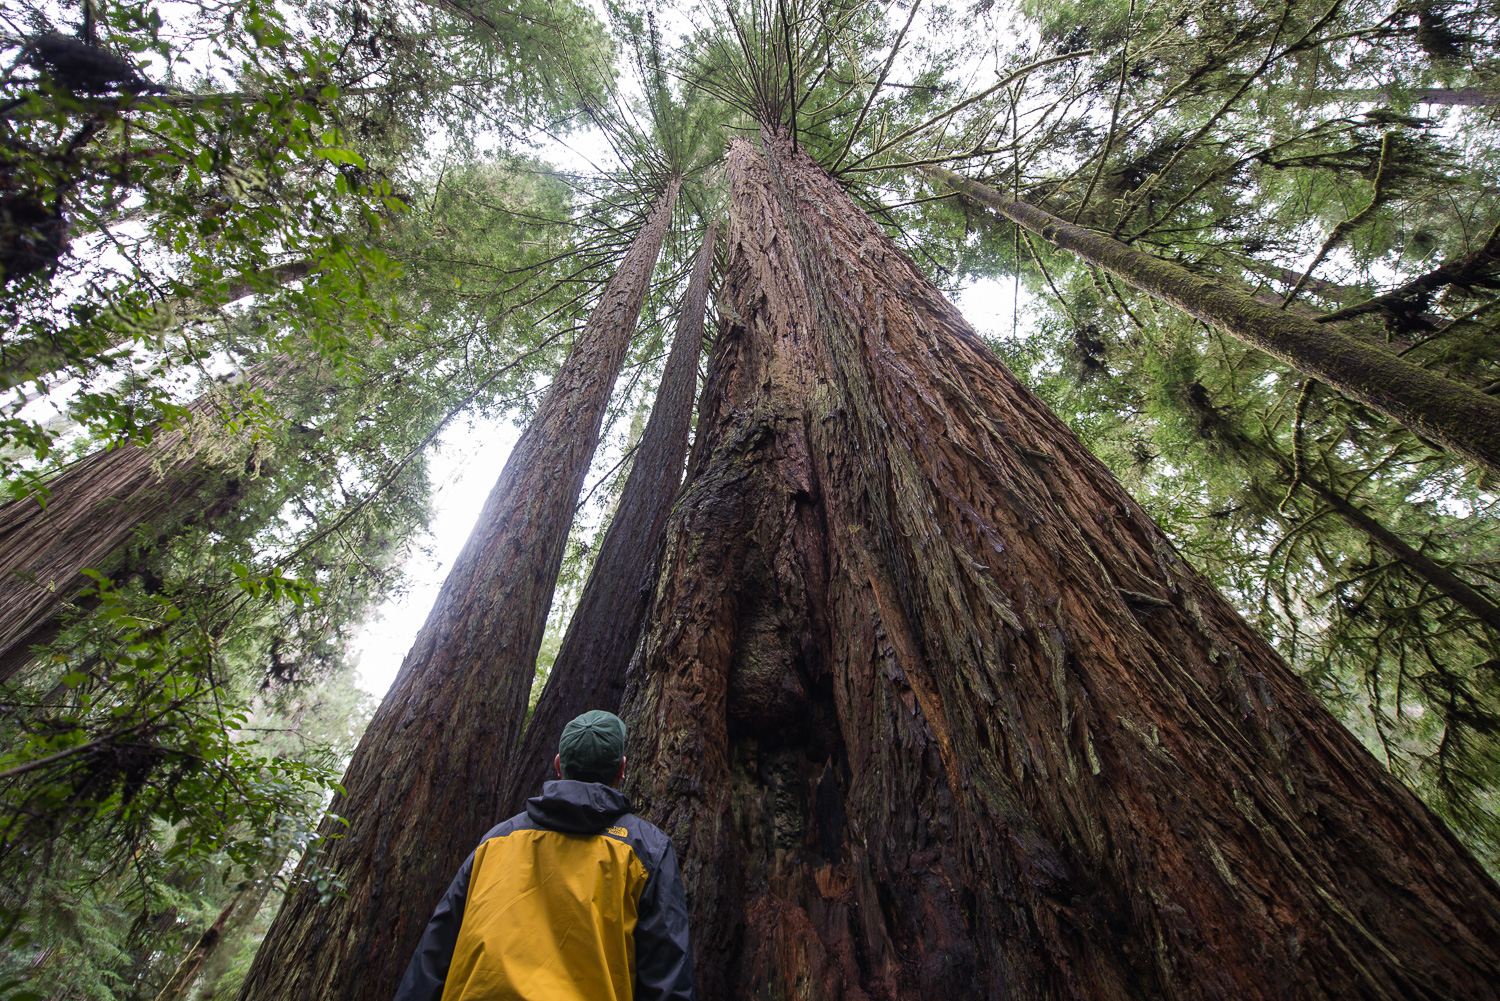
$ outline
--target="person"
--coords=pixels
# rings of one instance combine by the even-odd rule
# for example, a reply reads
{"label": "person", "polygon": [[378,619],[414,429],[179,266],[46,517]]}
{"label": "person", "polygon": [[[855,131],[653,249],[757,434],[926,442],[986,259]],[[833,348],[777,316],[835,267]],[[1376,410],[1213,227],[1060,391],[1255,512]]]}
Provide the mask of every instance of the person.
{"label": "person", "polygon": [[465,862],[437,906],[397,991],[395,1001],[692,1001],[693,981],[687,909],[673,843],[659,829],[633,814],[628,799],[616,788],[625,777],[625,724],[614,714],[594,709],[565,725],[554,764],[559,780],[545,782],[541,796],[527,800],[526,811],[492,828]]}

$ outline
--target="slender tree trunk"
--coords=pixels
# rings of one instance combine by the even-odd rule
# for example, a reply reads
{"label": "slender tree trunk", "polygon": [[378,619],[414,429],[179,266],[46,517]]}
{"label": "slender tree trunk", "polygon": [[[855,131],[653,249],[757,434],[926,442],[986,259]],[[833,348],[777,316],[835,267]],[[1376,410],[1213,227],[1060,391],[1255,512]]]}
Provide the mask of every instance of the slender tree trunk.
{"label": "slender tree trunk", "polygon": [[265,938],[240,994],[244,1001],[361,1000],[391,997],[439,897],[484,830],[501,819],[504,770],[518,743],[540,644],[576,501],[670,220],[680,182],[674,178],[659,199],[502,471],[468,542],[452,568],[431,613],[358,746],[320,832],[326,839],[316,862],[331,869],[344,891],[325,905],[314,891],[289,893]]}
{"label": "slender tree trunk", "polygon": [[156,997],[156,1001],[184,1001],[207,963],[216,955],[223,942],[252,919],[266,898],[270,884],[269,879],[263,878],[237,891],[210,926],[206,929]]}
{"label": "slender tree trunk", "polygon": [[1500,609],[1489,596],[1420,550],[1412,546],[1324,479],[1304,468],[1299,471],[1294,459],[1286,455],[1271,441],[1254,438],[1232,423],[1219,419],[1206,393],[1201,403],[1190,407],[1200,419],[1212,420],[1208,434],[1249,461],[1264,460],[1280,471],[1289,485],[1309,492],[1350,528],[1397,561],[1412,575],[1463,608],[1480,621],[1500,633]]}
{"label": "slender tree trunk", "polygon": [[1315,477],[1304,477],[1300,481],[1347,524],[1367,537],[1371,542],[1405,567],[1410,573],[1453,601],[1500,635],[1500,607],[1459,576],[1424,553],[1408,544],[1361,508]]}
{"label": "slender tree trunk", "polygon": [[1272,356],[1484,468],[1500,474],[1500,402],[1465,384],[1446,379],[1344,332],[1257,301],[1253,295],[1187,271],[1176,264],[1153,257],[1109,237],[1079,227],[1034,206],[1007,198],[993,189],[934,166],[928,172],[954,190],[975,199],[1025,229],[1103,269],[1135,287]]}
{"label": "slender tree trunk", "polygon": [[200,969],[194,985],[198,1001],[214,1001],[224,978],[232,966],[246,936],[250,932],[274,887],[269,879],[262,879],[256,891],[256,895],[237,911],[214,949]]}
{"label": "slender tree trunk", "polygon": [[[0,506],[0,681],[8,680],[32,660],[31,647],[53,640],[61,627],[63,614],[82,590],[94,583],[80,572],[87,568],[110,574],[117,572],[121,555],[146,526],[160,528],[199,505],[204,489],[215,473],[186,441],[183,431],[160,434],[148,447],[130,445],[89,455],[48,483],[51,495],[44,507],[36,498],[17,499]],[[195,418],[205,418],[217,405],[207,394],[189,406]]]}
{"label": "slender tree trunk", "polygon": [[702,348],[704,314],[718,224],[710,223],[699,251],[653,409],[637,449],[635,460],[590,575],[517,753],[507,765],[503,815],[518,812],[544,781],[553,777],[553,754],[564,723],[580,713],[595,708],[619,711],[627,667],[639,639],[666,520],[679,490],[690,431],[698,361]]}
{"label": "slender tree trunk", "polygon": [[818,166],[772,134],[765,162],[738,139],[725,158],[732,189],[722,329],[687,483],[669,522],[657,587],[625,700],[636,805],[677,840],[689,893],[702,997],[1132,999],[1496,998],[1500,993],[1500,890],[1442,825],[1331,718],[1269,647],[1195,571],[1067,427],[1005,370],[956,311]]}
{"label": "slender tree trunk", "polygon": [[[1419,89],[1407,92],[1404,96],[1410,103],[1454,107],[1485,107],[1500,103],[1500,92],[1489,89],[1470,87],[1449,89],[1445,88]],[[1390,102],[1398,96],[1395,92],[1377,88],[1363,89],[1348,89],[1312,90],[1303,95],[1299,95],[1299,102],[1306,106],[1322,101],[1337,100],[1365,101],[1383,103]]]}

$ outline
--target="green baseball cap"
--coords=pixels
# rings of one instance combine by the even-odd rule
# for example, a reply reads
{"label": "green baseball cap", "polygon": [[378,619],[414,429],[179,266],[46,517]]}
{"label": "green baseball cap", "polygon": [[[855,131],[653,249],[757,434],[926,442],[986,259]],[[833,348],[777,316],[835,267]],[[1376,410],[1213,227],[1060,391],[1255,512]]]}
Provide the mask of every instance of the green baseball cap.
{"label": "green baseball cap", "polygon": [[592,710],[577,717],[564,726],[559,744],[559,755],[563,777],[590,776],[608,781],[613,779],[623,758],[627,733],[623,721],[612,713],[602,710]]}

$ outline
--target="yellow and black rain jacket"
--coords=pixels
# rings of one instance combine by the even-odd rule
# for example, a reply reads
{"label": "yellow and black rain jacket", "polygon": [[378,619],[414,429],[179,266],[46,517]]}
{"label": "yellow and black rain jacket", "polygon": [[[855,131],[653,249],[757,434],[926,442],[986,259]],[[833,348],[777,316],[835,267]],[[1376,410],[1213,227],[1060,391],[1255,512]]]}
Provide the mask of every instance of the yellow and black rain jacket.
{"label": "yellow and black rain jacket", "polygon": [[545,783],[542,796],[528,800],[526,811],[493,828],[465,862],[438,905],[398,990],[395,1001],[691,1001],[693,996],[691,954],[684,892],[672,843],[659,829],[631,813],[628,799],[607,785],[562,780]]}

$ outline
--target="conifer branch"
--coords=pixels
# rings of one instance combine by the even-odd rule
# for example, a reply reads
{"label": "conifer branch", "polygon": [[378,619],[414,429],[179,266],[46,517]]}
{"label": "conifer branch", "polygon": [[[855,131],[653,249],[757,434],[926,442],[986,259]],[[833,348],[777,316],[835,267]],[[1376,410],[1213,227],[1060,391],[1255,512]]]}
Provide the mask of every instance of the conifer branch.
{"label": "conifer branch", "polygon": [[1384,134],[1370,201],[1365,208],[1355,215],[1337,224],[1303,274],[1286,296],[1281,306],[1284,310],[1296,297],[1311,278],[1314,271],[1347,234],[1359,226],[1382,204],[1387,196],[1386,182],[1396,131],[1389,131]]}

